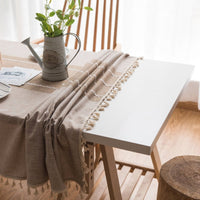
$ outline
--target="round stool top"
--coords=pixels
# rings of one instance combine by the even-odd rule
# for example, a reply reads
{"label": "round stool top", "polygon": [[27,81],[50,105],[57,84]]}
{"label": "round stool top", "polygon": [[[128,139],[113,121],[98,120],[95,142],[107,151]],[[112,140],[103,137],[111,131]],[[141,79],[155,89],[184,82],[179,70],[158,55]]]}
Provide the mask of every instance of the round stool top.
{"label": "round stool top", "polygon": [[169,161],[164,164],[161,169],[160,176],[161,178],[165,180],[168,185],[177,191],[183,194],[188,197],[195,199],[200,199],[200,156],[178,156],[180,157],[176,157]]}

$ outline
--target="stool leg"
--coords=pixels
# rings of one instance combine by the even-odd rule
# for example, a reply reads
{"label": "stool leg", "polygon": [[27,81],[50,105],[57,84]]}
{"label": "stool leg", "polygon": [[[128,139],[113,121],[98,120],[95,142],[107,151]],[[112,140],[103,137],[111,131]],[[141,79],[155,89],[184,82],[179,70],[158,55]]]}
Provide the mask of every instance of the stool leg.
{"label": "stool leg", "polygon": [[158,179],[159,180],[161,165],[161,163],[159,154],[156,144],[151,154],[151,157],[153,165],[155,170],[157,180]]}

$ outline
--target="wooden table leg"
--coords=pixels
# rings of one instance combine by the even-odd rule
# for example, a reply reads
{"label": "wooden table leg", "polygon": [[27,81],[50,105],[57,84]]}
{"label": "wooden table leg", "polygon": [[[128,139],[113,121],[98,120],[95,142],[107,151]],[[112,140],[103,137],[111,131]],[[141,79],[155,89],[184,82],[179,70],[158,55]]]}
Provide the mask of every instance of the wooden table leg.
{"label": "wooden table leg", "polygon": [[100,145],[100,148],[102,153],[102,157],[104,165],[105,172],[108,186],[109,193],[110,195],[110,199],[113,200],[122,200],[122,199],[119,182],[117,173],[115,161],[114,157],[113,148],[108,146]]}
{"label": "wooden table leg", "polygon": [[96,156],[95,157],[94,168],[96,168],[101,158],[101,154],[100,145],[98,144],[95,145],[95,150]]}
{"label": "wooden table leg", "polygon": [[159,154],[156,144],[151,154],[151,157],[153,165],[155,170],[157,180],[158,179],[159,180],[161,165],[161,163]]}

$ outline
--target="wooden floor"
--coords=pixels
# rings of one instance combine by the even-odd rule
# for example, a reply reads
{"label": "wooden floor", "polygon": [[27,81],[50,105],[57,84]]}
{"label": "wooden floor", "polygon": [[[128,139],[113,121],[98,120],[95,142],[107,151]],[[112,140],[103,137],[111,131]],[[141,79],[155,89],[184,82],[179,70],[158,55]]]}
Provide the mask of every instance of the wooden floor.
{"label": "wooden floor", "polygon": [[[157,144],[161,159],[162,164],[172,158],[179,155],[200,155],[200,112],[197,112],[179,108],[176,108],[174,112],[162,134]],[[152,176],[155,175],[151,172],[146,172],[139,169],[133,169],[129,166],[117,164],[118,172],[123,198],[123,199],[129,199],[133,200],[137,199],[136,196],[140,190],[140,184],[146,184],[146,188],[149,188],[144,199],[147,200],[156,200],[157,189],[158,185],[157,180]],[[0,200],[39,200],[54,199],[51,195],[49,189],[45,188],[45,192],[41,192],[41,189],[36,192],[40,193],[36,196],[34,193],[37,191],[32,191],[31,195],[28,195],[26,186],[23,183],[23,190],[18,183],[12,188],[12,181],[10,181],[8,186],[5,180],[4,183],[0,183]],[[142,166],[148,169],[152,169],[153,168],[150,157],[142,155],[135,153],[115,149],[115,157],[118,162],[128,163],[132,165],[137,165]],[[95,185],[93,193],[89,197],[85,197],[86,200],[98,200],[109,199],[108,192],[106,186],[106,182],[102,163],[100,163],[95,171]],[[78,200],[80,198],[78,194],[74,192],[69,195],[68,199]],[[132,194],[132,188],[135,188],[134,192]],[[71,186],[71,190],[73,190],[73,186]]]}

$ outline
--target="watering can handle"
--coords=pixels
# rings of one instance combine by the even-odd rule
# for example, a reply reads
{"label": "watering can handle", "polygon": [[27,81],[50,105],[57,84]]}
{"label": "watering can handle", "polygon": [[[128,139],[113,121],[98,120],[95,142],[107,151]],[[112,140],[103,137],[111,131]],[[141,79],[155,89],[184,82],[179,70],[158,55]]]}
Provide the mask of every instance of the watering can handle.
{"label": "watering can handle", "polygon": [[67,64],[66,67],[72,62],[79,52],[81,48],[81,41],[79,37],[77,37],[79,36],[74,33],[67,33],[63,35],[71,35],[75,37],[77,39],[78,43],[78,48],[76,52],[72,58]]}

